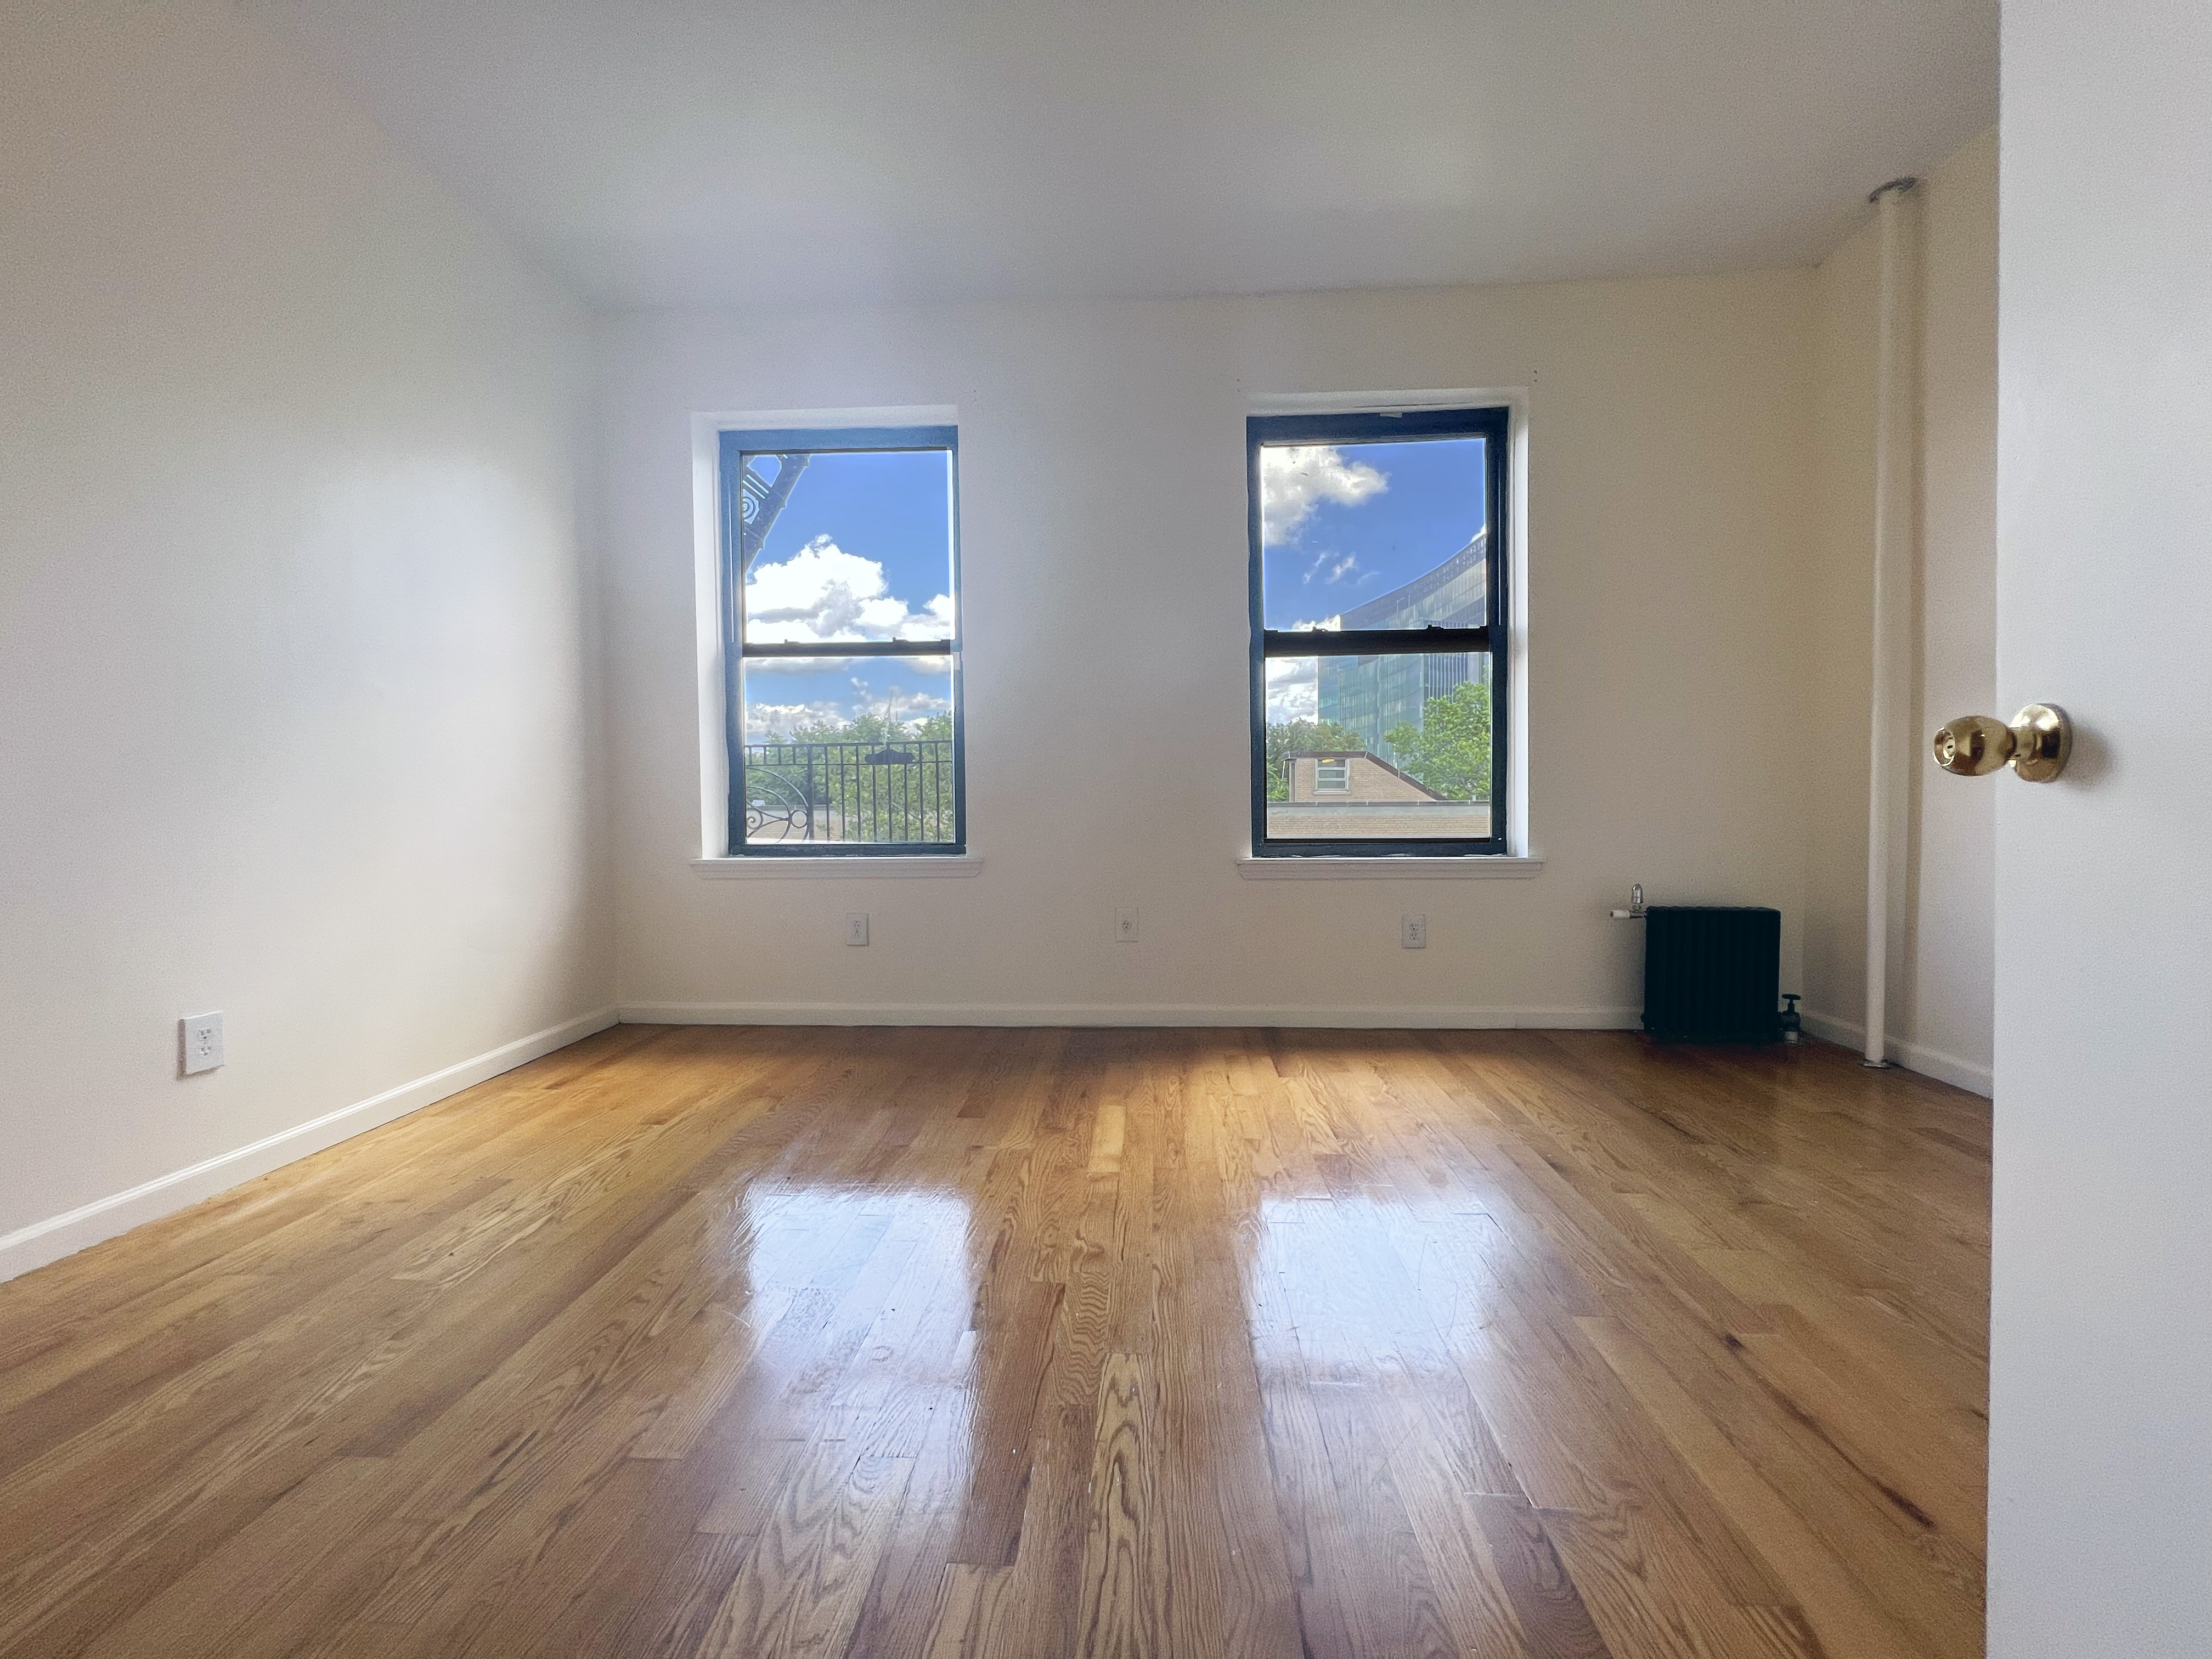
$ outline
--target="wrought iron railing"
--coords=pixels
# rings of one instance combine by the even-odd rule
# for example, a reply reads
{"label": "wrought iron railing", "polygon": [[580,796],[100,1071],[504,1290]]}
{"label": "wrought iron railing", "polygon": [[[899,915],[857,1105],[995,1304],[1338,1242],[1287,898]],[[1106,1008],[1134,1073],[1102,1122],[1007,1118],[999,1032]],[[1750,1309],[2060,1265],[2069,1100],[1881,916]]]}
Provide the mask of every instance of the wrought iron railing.
{"label": "wrought iron railing", "polygon": [[949,843],[957,840],[953,742],[934,738],[880,743],[764,743],[743,746],[745,840],[749,842]]}

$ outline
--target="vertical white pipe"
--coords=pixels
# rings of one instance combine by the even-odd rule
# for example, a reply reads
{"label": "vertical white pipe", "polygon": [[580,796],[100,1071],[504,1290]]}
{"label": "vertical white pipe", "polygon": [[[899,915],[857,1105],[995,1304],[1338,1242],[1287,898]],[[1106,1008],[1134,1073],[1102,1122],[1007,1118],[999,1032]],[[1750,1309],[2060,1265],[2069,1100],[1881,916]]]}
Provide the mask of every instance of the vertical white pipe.
{"label": "vertical white pipe", "polygon": [[1915,491],[1917,432],[1914,222],[1910,198],[1916,179],[1895,179],[1872,193],[1879,215],[1881,251],[1877,362],[1869,850],[1867,904],[1865,1065],[1887,1066],[1888,981],[1897,892],[1898,847],[1906,830],[1902,820],[1909,795],[1910,732],[1903,728],[1911,713],[1912,609],[1916,582]]}

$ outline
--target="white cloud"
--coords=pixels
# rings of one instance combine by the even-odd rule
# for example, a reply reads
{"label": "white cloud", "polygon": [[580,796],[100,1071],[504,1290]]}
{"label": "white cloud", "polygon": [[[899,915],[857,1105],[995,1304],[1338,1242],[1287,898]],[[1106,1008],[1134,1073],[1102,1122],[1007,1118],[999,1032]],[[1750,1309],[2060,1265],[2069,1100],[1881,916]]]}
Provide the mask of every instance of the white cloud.
{"label": "white cloud", "polygon": [[[787,740],[799,727],[843,726],[864,713],[884,716],[905,726],[915,727],[928,717],[951,712],[951,702],[946,696],[925,690],[910,692],[895,684],[881,690],[858,678],[853,678],[849,698],[794,702],[776,702],[748,697],[744,717],[748,742]],[[811,669],[819,670],[819,659],[805,664]],[[762,666],[778,659],[766,659],[750,666]]]}
{"label": "white cloud", "polygon": [[784,562],[756,565],[745,581],[746,638],[756,643],[811,643],[840,640],[939,639],[951,631],[954,604],[950,595],[938,594],[919,612],[909,611],[904,601],[889,594],[882,563],[846,552],[825,535],[817,537]]}
{"label": "white cloud", "polygon": [[842,707],[836,702],[777,703],[748,699],[744,711],[747,741],[759,741],[786,738],[800,726],[842,723],[848,718]]}
{"label": "white cloud", "polygon": [[1266,693],[1267,717],[1270,722],[1279,723],[1298,720],[1311,720],[1317,717],[1317,659],[1269,659],[1267,663],[1267,680]]}
{"label": "white cloud", "polygon": [[856,678],[853,683],[855,694],[853,706],[856,713],[863,709],[884,714],[904,725],[915,725],[927,717],[949,713],[952,705],[949,697],[925,691],[908,692],[895,684],[881,696],[875,693],[863,682]]}
{"label": "white cloud", "polygon": [[1387,477],[1364,462],[1345,462],[1335,447],[1328,446],[1279,446],[1261,447],[1260,473],[1262,546],[1275,546],[1292,539],[1316,507],[1324,500],[1354,507],[1388,488]]}

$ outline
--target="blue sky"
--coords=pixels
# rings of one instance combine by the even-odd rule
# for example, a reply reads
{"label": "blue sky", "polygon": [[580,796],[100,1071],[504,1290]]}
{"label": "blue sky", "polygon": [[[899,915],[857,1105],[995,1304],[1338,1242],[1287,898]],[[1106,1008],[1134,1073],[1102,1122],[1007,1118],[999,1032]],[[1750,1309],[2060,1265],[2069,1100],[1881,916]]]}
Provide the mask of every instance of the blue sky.
{"label": "blue sky", "polygon": [[1437,567],[1465,545],[1485,523],[1484,441],[1478,438],[1263,449],[1262,454],[1263,607],[1266,627],[1280,629],[1327,623],[1345,610],[1381,595]]}

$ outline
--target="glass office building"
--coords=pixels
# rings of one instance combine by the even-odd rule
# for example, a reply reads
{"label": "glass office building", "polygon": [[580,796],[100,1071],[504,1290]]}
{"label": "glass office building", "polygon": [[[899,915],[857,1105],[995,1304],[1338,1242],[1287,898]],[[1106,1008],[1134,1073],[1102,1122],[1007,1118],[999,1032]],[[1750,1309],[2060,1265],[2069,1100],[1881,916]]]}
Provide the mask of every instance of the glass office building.
{"label": "glass office building", "polygon": [[[1420,726],[1425,704],[1468,681],[1487,682],[1489,658],[1457,653],[1447,655],[1324,657],[1318,659],[1318,716],[1360,732],[1369,751],[1386,759],[1395,759],[1382,734],[1403,724]],[[1486,623],[1486,529],[1445,562],[1410,583],[1343,613],[1340,625],[1346,630],[1428,626],[1479,627]]]}

